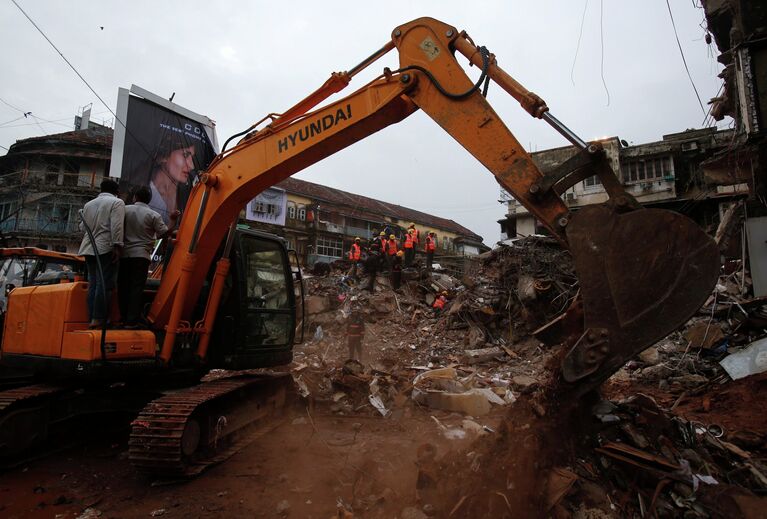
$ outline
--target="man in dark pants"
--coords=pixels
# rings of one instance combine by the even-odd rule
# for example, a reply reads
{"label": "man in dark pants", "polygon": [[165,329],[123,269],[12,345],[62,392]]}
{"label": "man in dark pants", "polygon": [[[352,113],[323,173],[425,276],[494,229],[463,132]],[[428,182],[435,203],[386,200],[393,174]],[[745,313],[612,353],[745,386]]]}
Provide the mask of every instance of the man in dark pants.
{"label": "man in dark pants", "polygon": [[[117,263],[122,253],[123,244],[125,207],[123,202],[118,196],[118,183],[112,180],[106,179],[101,182],[100,188],[101,192],[97,197],[85,204],[79,228],[84,234],[78,254],[85,258],[88,275],[88,289],[87,302],[91,329],[101,327],[108,318],[107,307],[117,270]],[[93,236],[94,246],[86,229],[86,225]],[[99,269],[99,263],[103,277],[103,285]]]}
{"label": "man in dark pants", "polygon": [[[121,314],[124,326],[128,328],[137,328],[141,326],[142,314],[143,292],[146,282],[154,243],[157,238],[161,238],[168,233],[168,229],[160,214],[148,206],[152,196],[149,187],[141,186],[134,194],[133,203],[125,208],[125,240],[124,253],[120,263],[120,274],[118,280],[118,292]],[[169,216],[172,223],[177,217],[177,212]]]}

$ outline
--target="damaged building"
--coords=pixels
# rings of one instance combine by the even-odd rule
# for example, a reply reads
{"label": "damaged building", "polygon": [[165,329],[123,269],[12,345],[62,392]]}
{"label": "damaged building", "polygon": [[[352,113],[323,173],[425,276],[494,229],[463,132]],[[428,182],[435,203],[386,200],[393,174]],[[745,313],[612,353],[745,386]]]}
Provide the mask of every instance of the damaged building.
{"label": "damaged building", "polygon": [[[734,130],[718,130],[712,127],[664,135],[660,141],[631,145],[618,137],[612,137],[601,141],[613,168],[627,191],[643,206],[668,209],[680,212],[690,217],[713,234],[724,212],[732,203],[747,196],[749,192],[748,184],[744,182],[713,186],[706,182],[703,164],[712,157],[730,147],[735,137]],[[546,233],[540,223],[513,197],[507,196],[508,214],[500,223],[503,239]],[[607,201],[608,195],[597,177],[590,177],[570,188],[562,197],[571,210]],[[544,174],[551,171],[576,153],[573,145],[531,153],[533,159]]]}

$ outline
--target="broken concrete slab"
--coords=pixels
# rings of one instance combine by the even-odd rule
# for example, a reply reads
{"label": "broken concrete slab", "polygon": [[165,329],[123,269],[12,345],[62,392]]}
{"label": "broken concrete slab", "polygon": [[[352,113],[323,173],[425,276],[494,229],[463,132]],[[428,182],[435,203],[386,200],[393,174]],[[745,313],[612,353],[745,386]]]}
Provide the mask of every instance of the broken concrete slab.
{"label": "broken concrete slab", "polygon": [[306,314],[310,315],[314,315],[322,313],[328,311],[330,308],[330,304],[328,296],[313,296],[315,295],[305,297],[304,302],[304,310]]}
{"label": "broken concrete slab", "polygon": [[485,348],[469,350],[465,350],[463,354],[464,361],[469,364],[475,364],[489,361],[494,359],[497,357],[504,355],[505,351],[498,347],[494,347],[490,348]]}

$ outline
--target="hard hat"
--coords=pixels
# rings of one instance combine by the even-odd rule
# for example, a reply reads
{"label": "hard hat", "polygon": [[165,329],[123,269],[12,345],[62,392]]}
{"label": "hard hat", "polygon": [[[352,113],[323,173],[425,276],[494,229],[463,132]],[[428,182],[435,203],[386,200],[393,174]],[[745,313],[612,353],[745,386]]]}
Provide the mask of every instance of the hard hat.
{"label": "hard hat", "polygon": [[411,223],[409,226],[409,228],[414,228],[415,226],[415,224]]}
{"label": "hard hat", "polygon": [[447,291],[443,291],[442,290],[441,295],[446,296],[448,295],[448,292]]}
{"label": "hard hat", "polygon": [[389,238],[392,239],[396,239],[396,236],[393,234],[391,234]]}
{"label": "hard hat", "polygon": [[397,252],[397,256],[400,257],[402,257],[404,254],[405,253],[401,250]]}
{"label": "hard hat", "polygon": [[413,233],[414,231],[414,229],[410,229],[409,228],[408,233]]}
{"label": "hard hat", "polygon": [[360,237],[355,237],[355,241],[360,241],[361,240]]}
{"label": "hard hat", "polygon": [[382,230],[379,234],[379,236],[385,236],[385,232],[383,231]]}

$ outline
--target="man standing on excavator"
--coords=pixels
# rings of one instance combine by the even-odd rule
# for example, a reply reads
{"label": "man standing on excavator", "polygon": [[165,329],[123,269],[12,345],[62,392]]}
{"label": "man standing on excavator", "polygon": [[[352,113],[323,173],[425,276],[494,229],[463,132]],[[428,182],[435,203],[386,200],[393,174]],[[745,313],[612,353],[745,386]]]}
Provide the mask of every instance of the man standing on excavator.
{"label": "man standing on excavator", "polygon": [[[124,230],[125,206],[123,200],[117,197],[119,188],[117,182],[106,178],[100,185],[100,194],[84,206],[79,227],[84,234],[78,254],[85,257],[88,276],[88,288],[87,303],[91,329],[101,327],[108,318],[107,308],[117,271],[117,263],[122,254]],[[91,234],[94,244],[91,243]]]}

